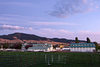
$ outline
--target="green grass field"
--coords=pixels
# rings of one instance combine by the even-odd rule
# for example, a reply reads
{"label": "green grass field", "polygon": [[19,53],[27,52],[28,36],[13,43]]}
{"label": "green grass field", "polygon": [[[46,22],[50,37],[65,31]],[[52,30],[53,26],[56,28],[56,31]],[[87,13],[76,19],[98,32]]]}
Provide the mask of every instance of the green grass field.
{"label": "green grass field", "polygon": [[[21,66],[24,67],[100,67],[100,53],[73,53],[59,52],[5,52],[1,51],[0,54],[0,56],[14,55],[18,55],[19,60],[17,59],[19,61],[14,62],[13,61],[14,60],[10,60],[13,64],[15,63],[19,63],[16,65],[20,64],[19,62],[20,62],[20,55],[21,55]],[[0,62],[6,62],[4,59],[3,61],[1,56],[0,58],[1,58]],[[49,59],[49,64],[51,65],[48,65],[48,57]],[[8,57],[8,58],[5,59],[12,59]],[[13,59],[15,59],[14,56]],[[11,67],[10,65],[9,67]],[[11,66],[13,67],[15,66]]]}

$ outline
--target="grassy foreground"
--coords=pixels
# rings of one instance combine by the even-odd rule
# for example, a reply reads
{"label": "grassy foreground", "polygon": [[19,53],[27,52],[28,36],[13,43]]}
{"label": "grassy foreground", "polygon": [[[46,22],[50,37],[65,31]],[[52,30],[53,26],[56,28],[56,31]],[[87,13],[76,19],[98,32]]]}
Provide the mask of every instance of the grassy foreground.
{"label": "grassy foreground", "polygon": [[[25,67],[100,67],[100,53],[73,53],[59,52],[6,52],[0,51],[0,55],[6,56],[9,55],[22,55],[21,60],[21,66],[23,67],[27,66]],[[48,65],[48,56],[49,58],[49,64],[51,65]],[[53,62],[52,59],[52,55],[53,57]],[[46,54],[46,58],[45,56]],[[16,61],[15,63],[17,63]],[[12,67],[14,67],[13,65]]]}

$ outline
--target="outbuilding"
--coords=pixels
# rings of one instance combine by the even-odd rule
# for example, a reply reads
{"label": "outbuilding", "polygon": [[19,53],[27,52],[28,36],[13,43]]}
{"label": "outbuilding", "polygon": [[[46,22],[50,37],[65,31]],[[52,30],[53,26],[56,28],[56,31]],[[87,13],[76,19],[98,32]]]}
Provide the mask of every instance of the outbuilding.
{"label": "outbuilding", "polygon": [[70,51],[73,52],[91,52],[95,51],[95,44],[93,43],[71,43],[70,46]]}
{"label": "outbuilding", "polygon": [[[35,52],[40,51],[48,52],[53,50],[53,48],[52,44],[48,44],[47,43],[43,44],[32,44],[31,43],[32,47],[30,47],[26,50],[29,51],[37,51]],[[23,48],[25,48],[25,45],[30,45],[28,44],[23,44]]]}

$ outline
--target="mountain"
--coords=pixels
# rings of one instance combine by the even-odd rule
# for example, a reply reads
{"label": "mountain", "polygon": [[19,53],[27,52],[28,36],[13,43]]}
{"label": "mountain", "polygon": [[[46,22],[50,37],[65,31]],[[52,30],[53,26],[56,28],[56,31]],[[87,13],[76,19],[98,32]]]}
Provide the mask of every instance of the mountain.
{"label": "mountain", "polygon": [[[27,40],[34,40],[41,41],[39,40],[43,41],[47,41],[47,40],[56,42],[69,43],[75,42],[75,40],[71,40],[62,38],[63,39],[55,38],[51,38],[41,37],[33,34],[19,33],[12,33],[14,34],[2,35],[1,34],[0,38],[5,39],[14,40],[14,39]],[[79,40],[79,42],[87,42],[85,41]]]}
{"label": "mountain", "polygon": [[[49,40],[51,40],[57,42],[69,43],[74,43],[76,41],[74,40],[73,40],[62,38],[61,39],[57,38],[53,38]],[[79,42],[85,42],[87,41],[79,40]]]}
{"label": "mountain", "polygon": [[48,38],[42,37],[37,36],[32,34],[31,36],[31,34],[19,33],[13,33],[15,34],[4,35],[0,36],[0,38],[4,39],[8,39],[12,40],[16,38],[15,37],[18,39],[23,40],[48,40]]}

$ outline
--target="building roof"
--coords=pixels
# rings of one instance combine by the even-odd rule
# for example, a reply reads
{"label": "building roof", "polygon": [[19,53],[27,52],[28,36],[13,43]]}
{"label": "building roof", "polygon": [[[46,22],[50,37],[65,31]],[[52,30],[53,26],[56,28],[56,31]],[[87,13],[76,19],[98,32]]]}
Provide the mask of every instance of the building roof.
{"label": "building roof", "polygon": [[69,48],[71,46],[65,46],[62,48]]}
{"label": "building roof", "polygon": [[95,44],[93,43],[71,43],[70,46],[71,48],[80,47],[95,47]]}
{"label": "building roof", "polygon": [[33,46],[36,45],[52,45],[50,44],[32,44]]}
{"label": "building roof", "polygon": [[29,47],[28,49],[46,49],[50,48],[52,44],[46,44],[48,43],[42,44],[25,44],[27,43],[23,44],[24,46],[27,45],[33,45],[33,47]]}
{"label": "building roof", "polygon": [[34,46],[32,47],[27,48],[29,49],[47,49],[51,47],[52,46]]}

